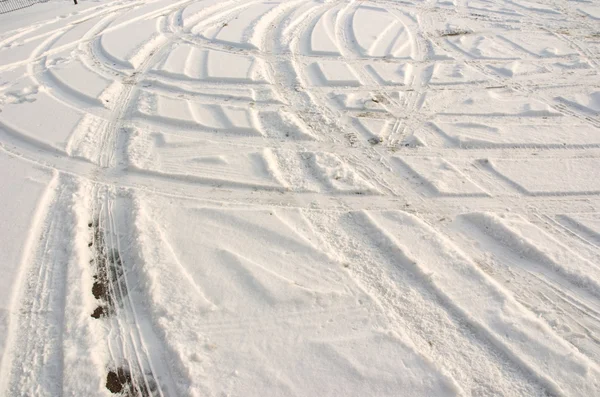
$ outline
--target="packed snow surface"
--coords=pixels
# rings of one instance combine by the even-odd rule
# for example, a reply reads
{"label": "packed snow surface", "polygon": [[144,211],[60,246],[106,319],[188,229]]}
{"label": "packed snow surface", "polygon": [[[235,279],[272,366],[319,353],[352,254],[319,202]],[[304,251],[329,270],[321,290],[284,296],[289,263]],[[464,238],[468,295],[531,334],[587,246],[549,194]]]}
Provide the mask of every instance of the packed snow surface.
{"label": "packed snow surface", "polygon": [[581,0],[158,0],[52,1],[0,16],[0,274],[0,396],[244,396],[600,396],[600,3]]}

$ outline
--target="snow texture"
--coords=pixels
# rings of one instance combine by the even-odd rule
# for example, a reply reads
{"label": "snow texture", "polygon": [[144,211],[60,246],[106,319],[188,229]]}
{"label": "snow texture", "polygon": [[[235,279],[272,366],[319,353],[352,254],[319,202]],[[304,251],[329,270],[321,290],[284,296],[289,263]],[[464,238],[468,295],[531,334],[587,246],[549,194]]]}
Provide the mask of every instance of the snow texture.
{"label": "snow texture", "polygon": [[0,16],[0,272],[0,396],[203,396],[600,396],[600,7],[592,1],[544,0],[113,0],[52,1]]}

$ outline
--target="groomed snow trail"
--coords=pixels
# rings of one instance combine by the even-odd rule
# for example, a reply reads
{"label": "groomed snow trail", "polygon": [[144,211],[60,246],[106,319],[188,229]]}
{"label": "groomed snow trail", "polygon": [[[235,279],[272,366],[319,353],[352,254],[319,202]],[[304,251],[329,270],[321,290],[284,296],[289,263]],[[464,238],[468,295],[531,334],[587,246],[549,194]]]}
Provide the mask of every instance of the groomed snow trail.
{"label": "groomed snow trail", "polygon": [[82,2],[78,6],[56,1],[0,16],[0,138],[2,262],[0,266],[0,395],[5,396],[471,396],[600,396],[600,6],[591,2],[556,0],[270,0],[129,0]]}

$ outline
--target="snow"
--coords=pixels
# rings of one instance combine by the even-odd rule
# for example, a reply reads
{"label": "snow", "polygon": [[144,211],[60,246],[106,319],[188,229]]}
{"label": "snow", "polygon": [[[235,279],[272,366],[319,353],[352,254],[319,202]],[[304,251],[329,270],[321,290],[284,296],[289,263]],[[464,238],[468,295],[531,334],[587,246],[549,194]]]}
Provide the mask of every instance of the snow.
{"label": "snow", "polygon": [[3,259],[2,270],[2,279],[0,285],[0,300],[2,304],[0,308],[0,354],[4,357],[7,349],[6,342],[11,311],[11,302],[15,289],[15,285],[19,285],[22,266],[21,259],[31,249],[31,245],[36,243],[30,227],[32,215],[38,212],[38,202],[43,202],[44,191],[52,177],[51,171],[46,170],[31,164],[24,163],[3,153],[0,156],[0,165],[5,173],[2,179],[2,187],[0,195],[0,202],[4,208],[0,220],[3,226],[3,232],[6,236],[14,239],[14,244],[1,244],[0,253]]}
{"label": "snow", "polygon": [[0,16],[0,258],[0,395],[5,396],[442,396],[600,396],[600,72],[599,9],[593,2],[558,0],[409,0],[405,1],[301,0],[80,0],[80,5],[54,0]]}

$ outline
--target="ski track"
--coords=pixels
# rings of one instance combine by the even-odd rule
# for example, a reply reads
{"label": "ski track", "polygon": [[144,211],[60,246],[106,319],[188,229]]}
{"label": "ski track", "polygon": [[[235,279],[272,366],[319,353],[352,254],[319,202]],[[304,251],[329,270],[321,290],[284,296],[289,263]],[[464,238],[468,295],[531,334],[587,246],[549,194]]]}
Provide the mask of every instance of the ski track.
{"label": "ski track", "polygon": [[52,172],[53,177],[35,212],[13,295],[6,350],[0,362],[0,395],[12,396],[110,395],[110,391],[130,396],[289,395],[341,395],[600,396],[600,179],[600,43],[597,30],[600,8],[567,1],[374,0],[370,1],[162,0],[116,0],[79,10],[65,7],[65,13],[0,34],[0,154]]}

